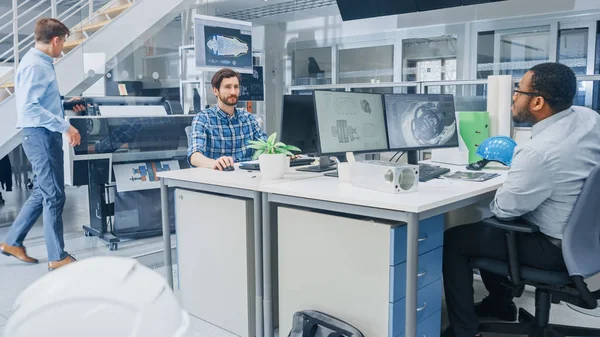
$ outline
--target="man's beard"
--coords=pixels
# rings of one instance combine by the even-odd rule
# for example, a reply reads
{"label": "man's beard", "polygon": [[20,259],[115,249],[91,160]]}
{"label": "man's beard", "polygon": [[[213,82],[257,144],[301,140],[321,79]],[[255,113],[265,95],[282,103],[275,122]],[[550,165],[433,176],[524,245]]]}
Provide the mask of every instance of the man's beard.
{"label": "man's beard", "polygon": [[513,121],[516,123],[534,123],[535,119],[533,115],[527,108],[523,108],[519,110],[518,110],[516,115],[513,115]]}
{"label": "man's beard", "polygon": [[[236,105],[238,101],[238,97],[234,95],[229,95],[231,96],[221,96],[220,99],[224,104],[230,106],[234,106]],[[230,98],[235,98],[235,99],[231,104],[230,102]]]}

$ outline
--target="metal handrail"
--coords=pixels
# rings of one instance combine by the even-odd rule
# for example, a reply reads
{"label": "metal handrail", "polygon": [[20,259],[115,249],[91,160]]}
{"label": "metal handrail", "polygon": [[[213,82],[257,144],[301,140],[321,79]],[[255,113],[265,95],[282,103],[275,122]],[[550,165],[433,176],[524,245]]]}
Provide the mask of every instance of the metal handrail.
{"label": "metal handrail", "polygon": [[[36,4],[22,13],[17,16],[17,20],[35,9],[45,3],[40,1]],[[37,15],[32,19],[20,27],[19,28],[19,29],[24,27],[26,26],[38,18],[44,13],[48,11],[51,8],[48,8]],[[12,33],[6,35],[4,38],[0,39],[0,44],[8,38],[14,35],[14,32],[10,32]],[[0,27],[0,31],[2,30],[13,23],[13,19],[11,21]]]}
{"label": "metal handrail", "polygon": [[[0,58],[5,58],[0,63],[2,65],[9,62],[11,53],[15,53],[15,48],[20,53],[35,43],[34,39],[34,33],[31,33],[0,55]],[[78,9],[85,7],[86,0],[79,0],[79,1],[66,10],[55,16],[61,20],[66,20],[70,18],[78,12]],[[85,18],[78,24],[74,28],[81,26],[99,16],[101,12],[114,5],[119,0],[111,0],[92,13],[94,14]],[[17,34],[20,29],[23,28],[39,18],[52,9],[54,7],[49,7],[38,14],[24,24],[16,27],[17,29],[0,39],[0,43]],[[21,18],[46,2],[40,1],[32,7],[17,15],[16,19]],[[11,19],[9,22],[0,27],[0,30],[4,29],[10,25],[15,23],[15,19]],[[0,85],[7,83],[14,79],[14,73],[13,76],[9,77],[4,80],[0,80]],[[15,10],[12,8],[8,11],[0,16],[1,19],[10,14]],[[17,5],[16,10],[20,8],[32,0],[24,0],[21,4]],[[57,0],[55,5],[57,5],[67,0]],[[92,3],[89,1],[87,7]]]}
{"label": "metal handrail", "polygon": [[[71,13],[63,18],[61,18],[61,15],[58,15],[57,17],[62,20],[66,20],[70,18],[78,12],[76,9],[73,13]],[[83,0],[79,0],[75,5],[68,9],[63,12],[62,14],[64,14],[66,13],[76,6],[78,6]],[[74,27],[75,28],[76,28],[81,25],[83,26],[83,24],[86,20],[86,19],[90,19],[88,17],[81,22]]]}
{"label": "metal handrail", "polygon": [[[48,8],[40,12],[40,14],[34,17],[30,20],[24,24],[20,28],[26,27],[28,25],[36,20],[40,17],[45,13],[50,10],[52,9],[50,8]],[[30,34],[31,37],[34,34]]]}
{"label": "metal handrail", "polygon": [[[0,20],[4,18],[6,16],[10,14],[12,14],[13,10],[12,8],[9,10],[4,14],[0,16]],[[17,6],[17,10],[18,9],[20,8],[32,0],[26,0]],[[6,27],[4,26],[3,25],[1,29],[0,27],[0,30]],[[9,24],[12,24],[12,20],[10,20]]]}
{"label": "metal handrail", "polygon": [[[62,19],[61,16],[70,11],[74,8],[77,9],[77,7],[85,0],[80,0],[72,6],[66,10],[61,14],[57,15],[58,20],[59,19]],[[69,17],[65,18],[66,19]]]}
{"label": "metal handrail", "polygon": [[[39,2],[23,12],[18,15],[17,18],[18,19],[32,11],[41,5],[45,3],[41,1]],[[37,15],[36,14],[36,18],[40,16],[41,14],[41,13]]]}

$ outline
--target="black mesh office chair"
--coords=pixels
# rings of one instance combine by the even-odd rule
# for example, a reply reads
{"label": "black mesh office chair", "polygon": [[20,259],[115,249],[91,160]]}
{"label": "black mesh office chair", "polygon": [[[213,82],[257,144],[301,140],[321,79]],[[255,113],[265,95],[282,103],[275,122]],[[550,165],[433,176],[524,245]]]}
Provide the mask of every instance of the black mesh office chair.
{"label": "black mesh office chair", "polygon": [[591,292],[583,280],[600,272],[600,164],[590,174],[571,214],[563,236],[562,245],[563,254],[568,272],[554,272],[520,265],[516,239],[521,233],[533,233],[539,231],[539,227],[518,220],[504,221],[494,218],[487,219],[483,223],[505,230],[509,262],[486,258],[477,258],[472,261],[472,267],[486,270],[501,275],[508,276],[513,284],[515,297],[521,295],[526,284],[536,288],[535,295],[535,303],[536,311],[534,316],[523,309],[519,310],[519,323],[489,323],[480,325],[480,331],[485,332],[524,335],[532,337],[600,336],[600,329],[593,329],[549,324],[550,308],[552,303],[566,302],[587,309],[596,309],[600,296],[600,290]]}

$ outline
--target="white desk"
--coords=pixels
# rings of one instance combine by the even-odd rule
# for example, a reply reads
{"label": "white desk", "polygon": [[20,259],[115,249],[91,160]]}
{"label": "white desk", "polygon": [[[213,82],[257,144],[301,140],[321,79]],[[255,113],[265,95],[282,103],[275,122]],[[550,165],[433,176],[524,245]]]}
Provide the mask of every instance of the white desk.
{"label": "white desk", "polygon": [[[457,180],[438,179],[419,184],[419,192],[394,195],[358,188],[346,183],[340,183],[338,179],[327,177],[319,177],[308,180],[288,182],[262,186],[260,190],[265,193],[267,202],[285,206],[301,207],[321,211],[334,211],[338,213],[407,223],[406,280],[405,337],[415,337],[417,317],[417,266],[419,239],[419,221],[473,204],[485,198],[499,188],[505,179],[506,170],[499,170],[502,176],[483,182],[468,182]],[[265,300],[265,322],[269,322],[272,314],[270,304]],[[264,261],[270,260],[270,248],[266,244],[263,248]],[[265,337],[271,337],[269,325],[265,323]],[[273,290],[265,283],[264,295],[266,296]],[[264,281],[270,279],[269,271],[265,268]],[[456,167],[448,166],[455,171]],[[319,236],[318,232],[312,235]]]}
{"label": "white desk", "polygon": [[[340,183],[337,178],[325,177],[320,174],[299,172],[292,169],[282,180],[272,181],[262,181],[259,172],[247,172],[236,167],[236,171],[224,172],[201,169],[192,169],[161,173],[161,205],[163,212],[163,231],[166,277],[172,287],[172,281],[170,241],[168,218],[168,187],[177,187],[197,191],[244,198],[252,201],[254,212],[255,282],[256,302],[256,336],[273,337],[272,279],[271,262],[272,258],[270,206],[275,205],[302,207],[317,210],[329,211],[333,210],[343,214],[365,216],[371,218],[407,223],[406,280],[406,298],[405,337],[416,337],[417,279],[417,266],[419,234],[419,221],[473,204],[487,197],[501,186],[505,178],[505,170],[500,170],[503,176],[481,183],[452,180],[435,180],[420,184],[418,192],[394,195],[358,188],[346,183]],[[463,170],[463,168],[447,166],[453,170]]]}
{"label": "white desk", "polygon": [[[263,256],[262,252],[263,240],[262,226],[263,222],[262,213],[263,208],[260,187],[266,184],[274,184],[283,183],[295,180],[312,178],[318,175],[314,173],[300,172],[290,169],[282,180],[271,181],[262,179],[260,172],[241,170],[237,164],[235,171],[218,171],[200,168],[196,168],[159,173],[161,184],[161,198],[165,268],[166,277],[169,284],[173,288],[171,246],[168,207],[168,187],[172,187],[207,193],[217,196],[218,195],[237,198],[251,202],[253,207],[254,249],[255,320],[256,336],[263,336]],[[238,215],[238,219],[245,219],[244,214],[237,214],[241,211],[234,208],[227,214]],[[181,289],[183,294],[186,289]]]}

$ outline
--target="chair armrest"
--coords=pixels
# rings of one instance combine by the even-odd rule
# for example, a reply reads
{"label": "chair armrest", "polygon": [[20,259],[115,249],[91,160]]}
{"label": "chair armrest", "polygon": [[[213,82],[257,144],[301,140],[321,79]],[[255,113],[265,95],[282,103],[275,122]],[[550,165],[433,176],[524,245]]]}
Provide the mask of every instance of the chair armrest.
{"label": "chair armrest", "polygon": [[539,226],[531,224],[520,218],[512,220],[502,220],[495,217],[491,217],[483,220],[483,224],[493,226],[497,228],[502,229],[507,231],[523,233],[532,233],[539,232]]}

